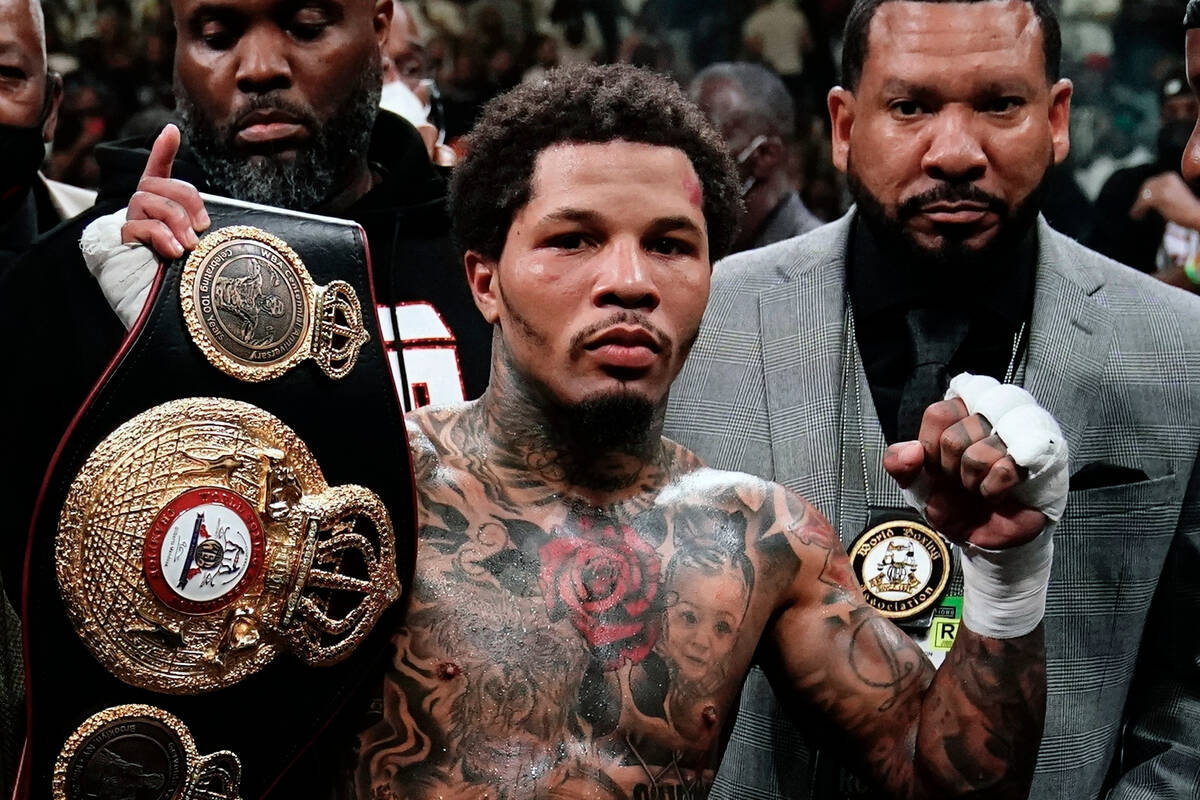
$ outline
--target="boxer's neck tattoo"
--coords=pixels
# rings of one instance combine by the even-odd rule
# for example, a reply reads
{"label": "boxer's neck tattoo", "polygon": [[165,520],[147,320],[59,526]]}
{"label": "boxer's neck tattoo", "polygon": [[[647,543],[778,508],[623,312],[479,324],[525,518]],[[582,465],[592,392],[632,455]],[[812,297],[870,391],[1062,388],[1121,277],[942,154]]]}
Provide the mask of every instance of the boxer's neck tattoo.
{"label": "boxer's neck tattoo", "polygon": [[[1037,659],[1030,646],[971,642],[970,680],[962,686],[948,680],[938,696],[924,698],[935,672],[919,650],[864,606],[835,533],[806,503],[782,489],[752,477],[709,471],[688,451],[659,439],[656,473],[640,475],[635,490],[591,491],[587,500],[561,493],[562,482],[527,463],[528,454],[497,454],[490,419],[478,403],[455,409],[426,409],[409,418],[418,502],[418,555],[409,610],[393,639],[396,649],[382,688],[378,714],[361,734],[352,794],[360,800],[425,800],[436,797],[500,800],[657,800],[707,797],[744,674],[756,652],[801,726],[813,724],[828,740],[830,718],[847,731],[848,744],[897,795],[919,781],[912,723],[936,704],[942,718],[987,711],[1006,723],[983,734],[934,723],[921,731],[923,755],[952,780],[990,790],[1012,781],[1001,758],[1041,723],[1021,708],[1037,705],[1037,676],[1020,683],[1007,679],[1017,662]],[[803,624],[780,625],[782,616],[804,610]],[[788,652],[794,675],[774,654]],[[973,773],[966,767],[973,759],[989,768]]]}
{"label": "boxer's neck tattoo", "polygon": [[623,393],[588,398],[579,404],[565,405],[554,400],[548,390],[520,373],[502,353],[493,362],[493,373],[488,390],[477,406],[484,419],[489,453],[508,469],[529,473],[551,485],[600,492],[609,492],[663,485],[665,457],[661,437],[666,401],[655,404],[640,395]]}

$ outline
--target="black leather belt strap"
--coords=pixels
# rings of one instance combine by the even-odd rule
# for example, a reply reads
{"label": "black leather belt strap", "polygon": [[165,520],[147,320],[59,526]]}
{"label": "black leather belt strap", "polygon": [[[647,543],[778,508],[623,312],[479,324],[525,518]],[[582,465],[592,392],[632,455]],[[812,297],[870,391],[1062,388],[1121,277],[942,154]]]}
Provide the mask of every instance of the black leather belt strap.
{"label": "black leather belt strap", "polygon": [[[337,721],[351,695],[384,670],[404,598],[392,604],[366,640],[348,658],[330,667],[312,668],[286,652],[258,672],[233,685],[200,694],[174,695],[136,688],[112,676],[93,656],[68,619],[56,576],[55,543],[60,511],[80,467],[101,441],[122,424],[153,406],[178,398],[213,397],[249,403],[280,419],[308,446],[330,485],[357,484],[375,493],[387,507],[396,535],[395,569],[406,594],[409,587],[415,554],[412,474],[403,419],[377,322],[365,233],[355,224],[205,197],[213,231],[231,225],[253,225],[284,241],[302,259],[317,286],[344,280],[359,297],[368,338],[349,373],[336,379],[312,357],[297,363],[281,375],[253,383],[219,371],[194,342],[181,310],[180,281],[187,257],[165,265],[151,304],[69,430],[47,475],[28,541],[24,610],[30,724],[23,772],[26,797],[49,798],[54,761],[67,738],[89,715],[119,704],[139,703],[162,708],[184,722],[202,751],[232,750],[242,760],[242,797],[329,795],[315,780],[332,781],[332,764],[324,758],[297,758],[343,733]],[[352,749],[353,738],[330,743]]]}

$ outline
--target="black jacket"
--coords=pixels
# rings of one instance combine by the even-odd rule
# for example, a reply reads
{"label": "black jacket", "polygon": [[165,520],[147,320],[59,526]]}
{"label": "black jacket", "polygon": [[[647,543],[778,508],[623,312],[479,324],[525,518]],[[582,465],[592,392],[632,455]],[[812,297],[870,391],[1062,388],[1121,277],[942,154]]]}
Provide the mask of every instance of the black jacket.
{"label": "black jacket", "polygon": [[33,245],[39,236],[45,234],[64,220],[52,201],[49,190],[43,178],[39,175],[8,218],[0,220],[0,276]]}
{"label": "black jacket", "polygon": [[1095,223],[1091,235],[1085,243],[1088,247],[1117,261],[1147,273],[1153,273],[1157,270],[1156,259],[1166,228],[1166,220],[1156,212],[1151,211],[1138,221],[1130,217],[1130,211],[1137,201],[1143,183],[1151,177],[1171,171],[1170,167],[1154,163],[1117,170],[1105,183],[1095,205]]}
{"label": "black jacket", "polygon": [[[0,549],[0,576],[11,595],[21,586],[20,574],[29,523],[44,473],[60,438],[123,341],[125,332],[83,261],[78,243],[83,230],[93,219],[124,207],[135,189],[149,154],[149,142],[127,141],[97,147],[102,183],[95,207],[56,228],[0,277],[0,329],[8,342],[4,386],[0,394],[1,443],[8,454],[9,475],[0,480],[0,495],[9,518]],[[378,311],[385,316],[384,331],[394,330],[395,310],[428,303],[451,331],[454,340],[424,338],[412,347],[456,348],[464,399],[476,398],[486,386],[490,361],[491,329],[474,306],[450,238],[443,177],[430,162],[417,131],[399,117],[381,111],[374,129],[369,157],[381,181],[343,215],[361,224],[368,234]],[[203,172],[185,149],[176,159],[173,175],[208,191]],[[420,376],[400,372],[415,388],[420,405],[426,381]]]}

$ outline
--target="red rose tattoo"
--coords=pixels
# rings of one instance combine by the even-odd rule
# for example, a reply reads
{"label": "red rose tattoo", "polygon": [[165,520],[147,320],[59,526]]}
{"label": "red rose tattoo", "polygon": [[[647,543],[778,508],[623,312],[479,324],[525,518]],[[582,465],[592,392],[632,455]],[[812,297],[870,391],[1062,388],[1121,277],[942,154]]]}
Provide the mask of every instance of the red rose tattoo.
{"label": "red rose tattoo", "polygon": [[656,551],[628,526],[596,528],[590,518],[579,520],[579,531],[571,535],[560,535],[543,545],[539,551],[541,565],[539,581],[553,622],[567,616],[585,639],[605,671],[615,670],[624,663],[638,664],[648,655],[658,638],[661,628],[661,610],[655,602],[659,592],[660,560]]}

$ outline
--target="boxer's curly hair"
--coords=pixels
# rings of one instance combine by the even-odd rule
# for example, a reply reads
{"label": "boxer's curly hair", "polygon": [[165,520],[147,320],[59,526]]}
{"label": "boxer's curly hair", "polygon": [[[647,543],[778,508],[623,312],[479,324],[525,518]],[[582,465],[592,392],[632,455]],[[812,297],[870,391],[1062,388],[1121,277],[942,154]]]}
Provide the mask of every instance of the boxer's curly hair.
{"label": "boxer's curly hair", "polygon": [[454,170],[450,191],[450,209],[455,243],[461,252],[473,251],[488,259],[499,260],[514,215],[530,200],[532,175],[538,154],[558,143],[605,143],[618,140],[677,148],[688,156],[701,184],[710,255],[712,262],[727,254],[734,240],[742,208],[736,167],[722,139],[672,79],[628,64],[554,69],[540,82],[520,86],[488,102],[469,137],[467,154]]}
{"label": "boxer's curly hair", "polygon": [[1184,22],[1185,29],[1200,28],[1200,0],[1189,0],[1185,11]]}

